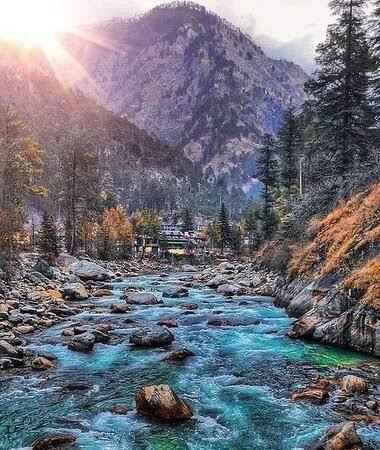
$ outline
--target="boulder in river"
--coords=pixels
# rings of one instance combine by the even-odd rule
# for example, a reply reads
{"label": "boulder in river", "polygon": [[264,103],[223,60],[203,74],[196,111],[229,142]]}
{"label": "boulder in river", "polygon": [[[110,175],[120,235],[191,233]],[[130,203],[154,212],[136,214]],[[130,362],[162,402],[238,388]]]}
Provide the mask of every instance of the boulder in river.
{"label": "boulder in river", "polygon": [[59,433],[47,436],[43,438],[36,440],[32,445],[32,450],[65,450],[71,448],[76,441],[76,437],[74,435],[67,433]]}
{"label": "boulder in river", "polygon": [[36,357],[36,358],[32,360],[31,365],[34,370],[43,371],[52,369],[55,367],[54,363],[50,360],[44,357],[39,356],[41,357]]}
{"label": "boulder in river", "polygon": [[307,387],[296,391],[290,396],[293,401],[308,401],[315,404],[321,405],[327,402],[329,398],[329,391],[331,386],[331,382],[329,380],[321,379]]}
{"label": "boulder in river", "polygon": [[166,361],[174,362],[183,361],[188,358],[195,355],[194,354],[191,350],[189,350],[185,348],[183,349],[174,351],[168,354],[164,359]]}
{"label": "boulder in river", "polygon": [[354,393],[364,394],[368,392],[368,384],[363,378],[352,375],[348,375],[343,378],[342,383],[342,390],[347,393],[350,394],[356,394]]}
{"label": "boulder in river", "polygon": [[88,332],[85,332],[85,333],[77,335],[70,340],[68,344],[68,348],[71,350],[79,352],[90,352],[93,350],[95,343],[95,337],[92,333]]}
{"label": "boulder in river", "polygon": [[72,273],[81,279],[85,281],[104,281],[108,280],[112,278],[113,274],[104,268],[95,263],[90,261],[82,260],[71,265],[70,269]]}
{"label": "boulder in river", "polygon": [[356,431],[355,423],[351,422],[347,422],[331,427],[327,432],[322,438],[306,447],[305,450],[363,450],[363,444],[361,440]]}
{"label": "boulder in river", "polygon": [[158,299],[155,295],[151,293],[139,292],[126,292],[123,298],[128,304],[143,306],[154,305],[162,304],[163,302],[162,300]]}
{"label": "boulder in river", "polygon": [[63,290],[64,297],[70,300],[85,300],[89,298],[89,294],[87,290],[83,284],[79,283],[68,283],[63,286],[62,290]]}
{"label": "boulder in river", "polygon": [[93,296],[97,298],[106,297],[110,297],[113,295],[113,291],[109,289],[101,288],[103,289],[99,289],[94,292]]}
{"label": "boulder in river", "polygon": [[232,284],[223,284],[218,287],[217,291],[218,293],[223,295],[229,297],[237,295],[241,295],[244,293],[244,289],[240,286]]}
{"label": "boulder in river", "polygon": [[193,273],[197,272],[197,268],[196,268],[193,266],[189,264],[187,264],[182,266],[182,271],[184,272]]}
{"label": "boulder in river", "polygon": [[158,385],[154,386],[147,386],[141,389],[135,396],[137,411],[142,415],[155,418],[163,421],[174,422],[185,421],[191,419],[193,414],[191,408],[185,401],[178,397],[176,393],[167,385]]}
{"label": "boulder in river", "polygon": [[163,297],[166,298],[184,298],[189,296],[189,290],[183,287],[179,286],[175,287],[174,285],[173,287],[169,287],[163,291]]}
{"label": "boulder in river", "polygon": [[207,285],[205,286],[212,288],[217,288],[222,285],[226,284],[228,281],[228,280],[225,276],[221,275],[217,275],[205,284]]}
{"label": "boulder in river", "polygon": [[112,406],[111,412],[116,415],[126,415],[129,411],[129,407],[126,405],[121,404],[117,404],[117,405]]}
{"label": "boulder in river", "polygon": [[115,314],[125,314],[131,310],[130,306],[127,304],[118,304],[116,303],[111,305],[111,312]]}
{"label": "boulder in river", "polygon": [[173,334],[166,328],[157,327],[153,329],[142,329],[135,332],[131,335],[129,341],[136,346],[143,347],[156,347],[167,346],[171,344],[175,339]]}
{"label": "boulder in river", "polygon": [[22,355],[22,351],[19,349],[15,347],[8,342],[4,340],[0,340],[0,355],[16,358],[18,358]]}

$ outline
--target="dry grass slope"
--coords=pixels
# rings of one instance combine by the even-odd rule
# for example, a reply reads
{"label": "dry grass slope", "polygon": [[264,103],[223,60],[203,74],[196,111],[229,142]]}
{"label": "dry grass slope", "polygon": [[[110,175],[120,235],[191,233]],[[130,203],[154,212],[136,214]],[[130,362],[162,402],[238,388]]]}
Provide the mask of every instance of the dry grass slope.
{"label": "dry grass slope", "polygon": [[356,269],[364,266],[370,257],[374,256],[380,247],[380,183],[368,191],[360,194],[338,207],[322,220],[317,220],[312,223],[309,230],[312,239],[307,244],[299,247],[295,250],[289,265],[289,274],[293,277],[305,275],[324,275],[338,271],[346,275]]}

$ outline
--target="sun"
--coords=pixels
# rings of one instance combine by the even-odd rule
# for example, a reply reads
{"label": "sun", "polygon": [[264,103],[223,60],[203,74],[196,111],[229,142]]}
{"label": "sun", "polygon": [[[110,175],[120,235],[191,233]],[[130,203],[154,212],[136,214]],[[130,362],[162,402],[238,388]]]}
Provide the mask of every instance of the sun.
{"label": "sun", "polygon": [[65,28],[63,21],[63,15],[59,13],[56,4],[53,0],[2,0],[2,5],[0,17],[0,38],[13,39],[27,46],[42,45],[40,46],[50,45],[56,34]]}

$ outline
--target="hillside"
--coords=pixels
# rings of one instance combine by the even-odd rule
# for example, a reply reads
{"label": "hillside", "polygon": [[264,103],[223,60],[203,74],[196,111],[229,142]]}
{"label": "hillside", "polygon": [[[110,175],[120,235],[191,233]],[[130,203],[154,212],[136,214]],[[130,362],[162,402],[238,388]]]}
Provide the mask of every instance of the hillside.
{"label": "hillside", "polygon": [[108,111],[80,92],[72,90],[63,82],[55,68],[42,51],[36,48],[23,48],[4,40],[0,45],[0,101],[4,104],[12,104],[33,135],[43,146],[49,158],[45,180],[49,180],[50,187],[58,196],[61,183],[57,176],[57,155],[64,150],[65,142],[72,136],[83,133],[89,135],[99,154],[103,176],[114,192],[121,198],[122,202],[132,207],[150,206],[165,207],[178,200],[174,186],[178,185],[178,196],[184,181],[184,175],[192,172],[191,164],[187,164],[184,158],[174,164],[174,157],[180,151],[162,143],[124,118],[119,117]]}
{"label": "hillside", "polygon": [[310,240],[296,248],[289,266],[289,274],[292,281],[279,297],[279,303],[287,308],[289,313],[298,318],[291,333],[295,337],[311,338],[322,342],[347,347],[380,356],[380,260],[379,256],[380,240],[380,183],[367,191],[357,195],[334,210],[323,219],[314,221],[309,230]]}
{"label": "hillside", "polygon": [[[217,181],[231,189],[233,183],[248,192],[256,184],[253,178],[255,149],[265,133],[276,133],[281,123],[283,112],[292,103],[297,106],[304,102],[303,85],[307,77],[301,68],[291,62],[270,59],[250,38],[225,20],[198,5],[187,2],[179,2],[155,8],[143,16],[130,20],[116,19],[85,30],[81,36],[66,36],[63,40],[68,51],[84,67],[89,77],[82,77],[78,85],[83,92],[95,98],[108,109],[127,118],[139,127],[159,137],[162,141],[183,149],[188,159],[198,164],[204,177],[213,182]],[[179,152],[178,161],[183,156]]]}

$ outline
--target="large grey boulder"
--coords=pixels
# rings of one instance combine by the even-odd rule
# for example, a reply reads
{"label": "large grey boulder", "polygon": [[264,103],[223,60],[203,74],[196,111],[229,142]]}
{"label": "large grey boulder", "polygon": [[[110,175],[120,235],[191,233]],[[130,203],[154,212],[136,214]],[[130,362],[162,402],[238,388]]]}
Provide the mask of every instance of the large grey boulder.
{"label": "large grey boulder", "polygon": [[136,346],[143,347],[158,347],[167,346],[171,344],[174,340],[174,336],[168,329],[160,327],[150,329],[142,329],[137,331],[130,336],[130,342]]}
{"label": "large grey boulder", "polygon": [[83,284],[79,283],[66,283],[63,287],[62,289],[64,297],[70,300],[85,300],[89,298],[89,294],[87,290]]}
{"label": "large grey boulder", "polygon": [[216,275],[215,277],[210,280],[206,283],[206,286],[212,288],[217,288],[222,285],[227,283],[228,282],[228,278],[226,276],[222,275]]}
{"label": "large grey boulder", "polygon": [[123,297],[126,302],[127,303],[133,305],[138,305],[142,306],[147,305],[156,305],[161,304],[164,302],[162,300],[158,299],[155,295],[151,293],[139,292],[126,292]]}
{"label": "large grey boulder", "polygon": [[85,260],[83,260],[70,265],[70,271],[75,275],[81,279],[85,281],[103,281],[111,279],[114,275],[106,269],[93,262]]}

